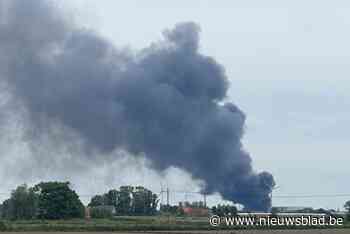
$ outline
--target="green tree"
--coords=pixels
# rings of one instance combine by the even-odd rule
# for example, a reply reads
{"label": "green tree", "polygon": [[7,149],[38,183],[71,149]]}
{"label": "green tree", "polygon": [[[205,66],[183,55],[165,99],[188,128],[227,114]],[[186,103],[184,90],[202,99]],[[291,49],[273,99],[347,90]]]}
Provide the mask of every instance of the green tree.
{"label": "green tree", "polygon": [[347,201],[344,206],[344,207],[350,214],[350,201]]}
{"label": "green tree", "polygon": [[108,192],[108,193],[101,195],[95,195],[95,196],[91,198],[90,203],[87,205],[90,207],[104,206],[109,205],[107,206],[112,206],[116,207],[117,203],[118,196],[119,192],[117,190],[113,189],[109,191]]}
{"label": "green tree", "polygon": [[92,197],[90,203],[87,205],[90,207],[94,207],[106,205],[106,199],[105,195],[94,195],[96,196]]}
{"label": "green tree", "polygon": [[0,232],[5,231],[9,230],[8,229],[8,226],[6,224],[3,220],[0,220]]}
{"label": "green tree", "polygon": [[132,186],[122,186],[117,190],[113,189],[102,195],[97,195],[92,198],[89,204],[90,207],[107,206],[114,206],[116,211],[118,215],[152,215],[156,213],[158,204],[158,196],[148,189],[141,186],[134,187]]}
{"label": "green tree", "polygon": [[176,205],[172,206],[173,205],[161,205],[160,209],[160,213],[164,215],[168,214],[178,216],[184,216],[184,210],[180,207]]}
{"label": "green tree", "polygon": [[220,216],[233,216],[237,215],[237,211],[238,213],[236,206],[230,205],[220,205],[220,204],[211,208],[213,214]]}
{"label": "green tree", "polygon": [[345,210],[346,208],[347,214],[347,220],[350,220],[350,201],[347,201],[344,206]]}
{"label": "green tree", "polygon": [[1,218],[4,219],[14,219],[13,208],[12,204],[11,199],[7,199],[2,203],[1,208]]}
{"label": "green tree", "polygon": [[5,219],[16,219],[14,220],[23,219],[34,219],[37,213],[38,197],[34,192],[32,188],[28,188],[26,184],[19,186],[13,191],[12,191],[10,199],[5,200],[2,205],[1,208],[2,217]]}
{"label": "green tree", "polygon": [[118,198],[118,190],[113,189],[109,191],[107,191],[109,192],[104,195],[106,200],[106,205],[108,205],[116,207]]}
{"label": "green tree", "polygon": [[77,194],[69,186],[69,182],[44,182],[46,183],[41,183],[35,186],[34,189],[39,196],[38,209],[39,214],[39,218],[48,219],[63,219],[83,217],[84,215],[84,207]]}
{"label": "green tree", "polygon": [[158,203],[158,199],[156,194],[154,194],[149,190],[141,186],[137,186],[132,193],[133,202],[132,203],[133,213],[136,215],[150,215],[155,214]]}
{"label": "green tree", "polygon": [[130,215],[133,213],[132,210],[132,195],[133,187],[131,186],[121,186],[117,196],[116,210],[119,215]]}
{"label": "green tree", "polygon": [[146,199],[146,195],[144,191],[139,190],[132,193],[132,210],[134,214],[138,215],[142,215],[146,213],[146,206],[147,208]]}
{"label": "green tree", "polygon": [[271,212],[271,216],[273,217],[277,217],[278,216],[278,212],[279,212],[278,208],[274,207],[272,207]]}

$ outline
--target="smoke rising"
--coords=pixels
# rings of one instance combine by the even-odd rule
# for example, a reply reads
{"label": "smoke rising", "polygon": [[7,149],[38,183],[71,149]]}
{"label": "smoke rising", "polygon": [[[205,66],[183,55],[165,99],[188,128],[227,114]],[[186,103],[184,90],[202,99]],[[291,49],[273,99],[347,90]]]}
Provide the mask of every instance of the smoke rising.
{"label": "smoke rising", "polygon": [[141,51],[135,52],[117,49],[109,42],[94,32],[79,27],[67,21],[50,1],[34,1],[4,1],[0,8],[1,19],[0,28],[0,70],[1,82],[5,83],[16,101],[23,104],[28,114],[27,138],[33,142],[45,133],[47,135],[51,126],[56,125],[75,133],[83,140],[84,153],[75,155],[86,161],[93,151],[108,153],[118,149],[125,150],[134,155],[143,155],[150,160],[154,169],[162,171],[170,167],[177,167],[190,173],[195,178],[204,181],[203,192],[210,193],[219,192],[225,199],[240,203],[250,210],[268,210],[271,202],[269,195],[274,184],[273,176],[266,172],[258,173],[253,171],[250,155],[242,148],[241,139],[244,131],[245,115],[235,104],[224,101],[229,83],[224,70],[214,59],[198,52],[200,27],[194,23],[179,23],[172,29],[163,32],[163,40],[153,44]]}

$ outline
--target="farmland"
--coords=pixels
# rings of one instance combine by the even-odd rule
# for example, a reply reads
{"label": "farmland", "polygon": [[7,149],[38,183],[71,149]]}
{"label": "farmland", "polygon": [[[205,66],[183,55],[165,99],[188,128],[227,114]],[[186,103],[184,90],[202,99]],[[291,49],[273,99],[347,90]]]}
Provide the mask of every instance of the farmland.
{"label": "farmland", "polygon": [[211,227],[208,222],[208,218],[200,218],[164,216],[147,216],[141,217],[124,216],[108,219],[95,219],[87,220],[83,219],[61,220],[51,221],[43,220],[21,221],[10,221],[2,222],[3,231],[28,232],[106,232],[104,233],[113,232],[154,232],[161,233],[165,232],[178,233],[210,233],[214,232],[231,233],[264,233],[268,232],[289,234],[290,233],[308,233],[312,234],[335,233],[350,233],[349,224],[347,224],[340,229],[329,230],[325,229],[315,230],[298,230],[292,231],[282,227],[280,230],[269,230],[265,228],[264,230],[240,230],[236,227],[226,227],[226,230]]}
{"label": "farmland", "polygon": [[[154,233],[161,234],[165,233],[170,234],[207,234],[211,233],[232,234],[263,234],[267,233],[282,234],[349,234],[349,230],[345,229],[338,229],[334,230],[330,229],[328,230],[270,230],[272,231],[264,230],[266,231],[259,230],[255,230],[225,231],[220,232],[214,231],[216,232],[210,231],[174,231],[168,232],[170,231],[162,232],[163,231],[157,232],[146,232],[150,234]],[[63,232],[66,234],[78,234],[82,232],[80,232]],[[136,232],[118,232],[118,234],[131,234]],[[35,232],[38,233],[44,234],[49,233],[53,233],[51,232]],[[97,234],[102,232],[88,232],[91,234]],[[13,232],[11,232],[3,232],[3,234],[9,234]],[[111,234],[114,232],[103,232],[106,234]],[[28,234],[24,232],[23,232],[23,234]]]}

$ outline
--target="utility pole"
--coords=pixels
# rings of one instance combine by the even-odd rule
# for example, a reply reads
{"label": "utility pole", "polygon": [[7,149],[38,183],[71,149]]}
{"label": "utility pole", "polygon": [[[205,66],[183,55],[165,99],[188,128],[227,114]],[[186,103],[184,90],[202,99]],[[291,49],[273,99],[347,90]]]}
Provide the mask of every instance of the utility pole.
{"label": "utility pole", "polygon": [[166,191],[167,197],[167,205],[169,208],[169,192],[170,194],[168,186]]}
{"label": "utility pole", "polygon": [[206,195],[206,193],[203,194],[204,202],[204,208],[208,207],[207,206]]}
{"label": "utility pole", "polygon": [[167,211],[168,217],[168,225],[170,225],[170,209],[168,208],[170,208],[169,204],[170,206],[169,197],[169,193],[170,195],[169,188],[168,186],[166,190],[167,200],[167,205],[168,213]]}
{"label": "utility pole", "polygon": [[164,198],[163,193],[165,192],[163,186],[163,185],[164,184],[160,183],[161,188],[160,195],[161,197],[160,206],[161,208],[164,202]]}

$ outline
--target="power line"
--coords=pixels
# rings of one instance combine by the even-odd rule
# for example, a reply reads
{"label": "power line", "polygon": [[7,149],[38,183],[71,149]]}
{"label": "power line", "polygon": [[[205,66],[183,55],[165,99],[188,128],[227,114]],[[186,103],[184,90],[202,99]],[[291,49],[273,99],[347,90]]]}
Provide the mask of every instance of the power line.
{"label": "power line", "polygon": [[[312,195],[306,194],[288,194],[286,195],[275,195],[272,197],[277,198],[324,198],[341,197],[350,197],[350,194],[310,194]],[[203,195],[206,194],[200,191],[194,191],[176,190],[171,190],[172,193],[194,194],[198,194]],[[247,196],[249,195],[245,195],[243,196]],[[251,195],[254,196],[256,195]],[[208,195],[207,193],[206,195]]]}
{"label": "power line", "polygon": [[274,198],[325,198],[342,197],[350,197],[350,194],[321,194],[317,195],[313,194],[315,195],[274,195]]}
{"label": "power line", "polygon": [[[346,197],[350,197],[350,193],[348,194],[300,194],[274,195],[273,198],[327,198]],[[169,191],[165,190],[163,190],[158,193],[160,194],[165,192],[172,193],[193,194],[205,195],[203,194],[205,193],[198,191],[193,191],[177,190],[173,190]],[[92,197],[96,195],[97,194],[77,194],[81,197]],[[10,191],[9,193],[0,193],[1,196],[9,196],[11,195]],[[208,196],[208,194],[204,194],[207,196]],[[249,195],[244,195],[247,196]],[[254,196],[256,195],[251,195]]]}

